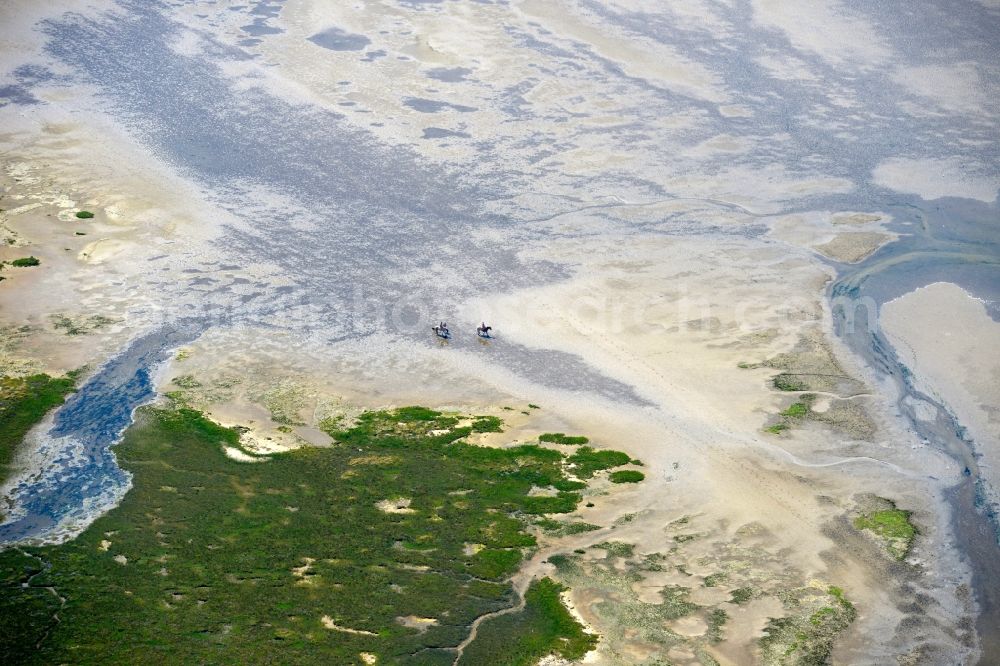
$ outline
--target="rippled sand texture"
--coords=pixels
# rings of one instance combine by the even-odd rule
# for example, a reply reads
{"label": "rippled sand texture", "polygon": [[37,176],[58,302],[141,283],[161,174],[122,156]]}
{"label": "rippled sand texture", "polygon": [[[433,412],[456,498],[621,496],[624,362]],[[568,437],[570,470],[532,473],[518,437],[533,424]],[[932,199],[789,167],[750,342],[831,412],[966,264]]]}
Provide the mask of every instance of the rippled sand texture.
{"label": "rippled sand texture", "polygon": [[[954,663],[972,660],[978,649],[970,565],[953,539],[945,491],[962,478],[963,467],[916,435],[896,409],[897,389],[835,339],[825,286],[839,273],[891,264],[895,245],[918,231],[918,212],[937,206],[996,211],[999,15],[987,2],[909,9],[885,1],[861,8],[835,0],[670,3],[515,1],[506,4],[420,1],[155,4],[137,0],[36,3],[14,0],[1,7],[0,153],[3,164],[0,260],[31,253],[43,262],[37,269],[4,269],[0,291],[3,372],[61,372],[87,364],[101,381],[125,367],[146,379],[118,408],[125,412],[157,391],[175,391],[225,424],[248,426],[247,450],[263,453],[295,446],[331,444],[316,425],[329,414],[413,403],[503,415],[525,441],[544,431],[582,432],[645,461],[646,481],[579,513],[603,530],[553,540],[528,564],[518,584],[543,571],[567,581],[574,610],[606,638],[589,661],[695,663],[707,653],[724,664],[760,660],[763,628],[802,594],[801,614],[835,585],[857,607],[857,617],[832,643],[836,663]],[[887,306],[888,333],[916,374],[984,443],[994,439],[988,365],[967,360],[996,324],[936,287]],[[27,524],[18,538],[66,538],[126,490],[127,478],[88,483],[94,469],[73,464],[82,441],[92,442],[102,461],[116,434],[87,440],[90,416],[117,400],[119,384],[95,382],[54,432],[38,431],[7,500],[46,519]],[[691,601],[729,614],[725,638],[714,640],[710,618],[646,619],[665,633],[628,631],[628,619],[607,609],[655,604],[646,587],[691,586]],[[877,495],[911,512],[921,536],[899,562],[852,522]],[[946,306],[968,321],[967,344],[947,351],[970,373],[961,387],[915,322]],[[645,568],[598,554],[609,539],[628,543]],[[644,584],[616,588],[601,571],[626,568]],[[531,429],[503,405],[541,405]],[[457,336],[442,345],[428,327],[448,319]],[[558,570],[545,558],[577,549],[587,554]],[[484,319],[495,326],[496,340],[479,342],[472,331]],[[728,601],[743,585],[761,591],[750,603]],[[76,482],[73,492],[39,495],[59,480]],[[996,260],[995,243],[983,241],[979,265]],[[724,569],[730,577],[719,587],[702,581]]]}

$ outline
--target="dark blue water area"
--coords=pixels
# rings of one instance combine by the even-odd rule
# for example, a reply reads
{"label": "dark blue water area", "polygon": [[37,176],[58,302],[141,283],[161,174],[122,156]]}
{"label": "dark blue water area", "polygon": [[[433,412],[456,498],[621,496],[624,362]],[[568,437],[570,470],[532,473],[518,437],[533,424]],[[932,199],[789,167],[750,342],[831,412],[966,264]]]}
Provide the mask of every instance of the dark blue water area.
{"label": "dark blue water area", "polygon": [[858,292],[864,296],[870,296],[880,305],[915,290],[937,282],[946,282],[956,284],[973,296],[983,301],[985,310],[994,321],[1000,321],[1000,260],[984,261],[974,261],[965,256],[940,256],[930,253],[907,257],[907,261],[885,272],[872,275]]}
{"label": "dark blue water area", "polygon": [[284,30],[267,24],[266,19],[260,18],[254,21],[253,23],[242,26],[241,30],[246,33],[255,37],[266,36],[284,33]]}
{"label": "dark blue water area", "polygon": [[9,104],[13,104],[21,106],[27,106],[42,103],[31,93],[30,89],[24,86],[15,84],[10,84],[6,85],[0,85],[0,107]]}
{"label": "dark blue water area", "polygon": [[437,113],[447,109],[451,109],[461,113],[467,113],[476,111],[476,108],[444,101],[421,98],[415,98],[411,97],[404,100],[404,105],[422,113]]}
{"label": "dark blue water area", "polygon": [[117,465],[111,447],[131,423],[133,410],[156,397],[152,374],[158,365],[167,359],[170,350],[196,337],[198,329],[192,324],[159,329],[135,340],[126,349],[103,366],[57,411],[43,447],[51,446],[53,454],[46,457],[46,467],[14,487],[10,496],[21,516],[0,526],[0,545],[44,535],[46,531],[67,518],[86,520],[90,511],[108,507],[129,484],[129,476]]}
{"label": "dark blue water area", "polygon": [[308,38],[313,43],[324,48],[336,51],[358,51],[362,50],[372,42],[364,35],[354,33],[350,33],[337,27],[330,27]]}
{"label": "dark blue water area", "polygon": [[927,202],[917,197],[902,197],[886,195],[885,199],[876,202],[867,210],[888,212],[894,218],[887,228],[900,234],[899,239],[887,245],[858,265],[841,267],[841,275],[834,289],[835,294],[849,294],[855,298],[870,297],[880,305],[921,287],[937,282],[955,283],[984,302],[987,311],[994,320],[1000,321],[1000,203],[948,197]]}
{"label": "dark blue water area", "polygon": [[48,69],[41,66],[28,64],[20,66],[12,71],[7,77],[12,82],[0,82],[0,106],[11,104],[26,106],[34,105],[42,103],[32,91],[35,86],[42,84],[59,82],[60,78]]}
{"label": "dark blue water area", "polygon": [[465,132],[450,130],[444,128],[434,127],[428,127],[423,130],[422,138],[427,139],[456,138],[471,138],[471,135]]}
{"label": "dark blue water area", "polygon": [[467,76],[472,74],[472,69],[461,67],[438,67],[428,70],[426,74],[428,78],[444,82],[460,82],[465,81]]}

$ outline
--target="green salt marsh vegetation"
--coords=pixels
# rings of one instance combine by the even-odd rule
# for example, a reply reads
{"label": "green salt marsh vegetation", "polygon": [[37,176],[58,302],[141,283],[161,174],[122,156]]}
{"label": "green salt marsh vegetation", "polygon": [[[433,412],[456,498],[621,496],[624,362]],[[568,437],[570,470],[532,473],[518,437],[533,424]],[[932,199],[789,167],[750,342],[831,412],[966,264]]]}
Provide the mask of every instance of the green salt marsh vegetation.
{"label": "green salt marsh vegetation", "polygon": [[486,433],[490,432],[499,433],[503,432],[502,426],[504,422],[499,417],[491,416],[480,416],[475,419],[471,426],[473,432],[482,433]]}
{"label": "green salt marsh vegetation", "polygon": [[23,257],[12,260],[8,262],[0,262],[0,270],[6,265],[8,265],[19,268],[32,267],[40,266],[40,260],[32,255],[28,257]]}
{"label": "green salt marsh vegetation", "polygon": [[597,472],[625,465],[631,463],[631,458],[623,452],[611,450],[597,450],[587,446],[581,446],[567,459],[571,466],[574,475],[582,479],[591,479]]}
{"label": "green salt marsh vegetation", "polygon": [[855,439],[871,440],[876,431],[875,425],[863,406],[855,400],[834,398],[829,400],[823,411],[818,411],[813,408],[818,396],[813,393],[801,393],[796,400],[777,415],[777,421],[765,427],[765,431],[776,435],[802,425],[807,421],[825,424]]}
{"label": "green salt marsh vegetation", "polygon": [[50,315],[50,320],[54,329],[66,335],[85,335],[108,326],[117,322],[113,319],[102,315],[82,315],[71,317],[61,314]]}
{"label": "green salt marsh vegetation", "polygon": [[634,470],[619,470],[609,473],[609,480],[613,483],[619,484],[626,483],[637,483],[642,481],[645,479],[645,475],[641,472]]}
{"label": "green salt marsh vegetation", "polygon": [[789,373],[780,373],[773,378],[772,383],[775,388],[782,391],[793,392],[808,390],[808,384],[801,378]]}
{"label": "green salt marsh vegetation", "polygon": [[556,536],[567,536],[601,529],[601,526],[589,523],[578,521],[569,521],[555,520],[543,517],[536,520],[534,524],[546,534]]}
{"label": "green salt marsh vegetation", "polygon": [[845,598],[843,591],[838,587],[830,586],[823,595],[810,588],[801,588],[786,595],[786,603],[801,608],[799,612],[780,618],[772,618],[764,628],[764,635],[759,641],[762,662],[766,665],[795,666],[821,666],[828,664],[836,637],[855,620],[857,613],[853,604]]}
{"label": "green salt marsh vegetation", "polygon": [[876,498],[882,506],[863,513],[853,520],[853,524],[857,529],[869,532],[879,540],[886,551],[896,560],[904,560],[909,553],[919,531],[911,521],[911,511],[898,509],[894,503],[883,498]]}
{"label": "green salt marsh vegetation", "polygon": [[[476,617],[514,606],[519,601],[508,579],[537,544],[529,526],[547,514],[570,513],[580,504],[583,484],[567,476],[576,471],[562,452],[532,444],[499,448],[475,446],[464,441],[473,426],[459,427],[460,418],[420,407],[362,413],[349,428],[334,420],[325,424],[337,443],[331,447],[307,447],[245,463],[226,456],[226,448],[240,449],[240,431],[219,426],[193,409],[144,407],[115,450],[119,463],[133,474],[133,487],[119,505],[66,545],[0,552],[2,580],[0,649],[15,663],[274,663],[359,664],[373,656],[382,664],[451,664]],[[523,609],[483,622],[462,663],[471,663],[483,649],[501,663],[522,664],[551,653],[576,658],[593,645],[558,600],[559,586],[543,579],[529,589]],[[579,460],[592,474],[629,459],[624,453],[588,451]],[[537,487],[552,489],[544,496],[530,493]]]}
{"label": "green salt marsh vegetation", "polygon": [[811,404],[814,397],[810,394],[806,394],[802,396],[802,401],[793,403],[780,414],[783,416],[793,418],[800,418],[805,416],[809,413]]}
{"label": "green salt marsh vegetation", "polygon": [[63,377],[54,377],[44,374],[37,374],[19,377],[7,376],[0,377],[0,483],[8,477],[18,448],[28,430],[42,420],[49,411],[64,402],[66,396],[73,391],[78,377],[78,373],[71,373]]}
{"label": "green salt marsh vegetation", "polygon": [[539,441],[543,442],[567,445],[583,445],[589,443],[589,439],[584,436],[568,436],[563,433],[544,433],[538,437]]}
{"label": "green salt marsh vegetation", "polygon": [[563,605],[559,595],[566,588],[547,577],[532,583],[525,595],[525,606],[522,612],[508,614],[489,619],[479,627],[476,638],[464,652],[458,665],[477,666],[488,664],[495,666],[532,666],[548,655],[555,655],[569,661],[579,660],[597,645],[598,636],[587,633]]}

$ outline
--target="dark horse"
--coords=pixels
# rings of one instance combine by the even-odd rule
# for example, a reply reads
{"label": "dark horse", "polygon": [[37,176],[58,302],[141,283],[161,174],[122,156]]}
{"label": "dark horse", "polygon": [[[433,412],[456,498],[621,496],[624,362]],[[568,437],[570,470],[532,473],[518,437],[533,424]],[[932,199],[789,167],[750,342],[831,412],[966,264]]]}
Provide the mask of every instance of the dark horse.
{"label": "dark horse", "polygon": [[442,321],[437,326],[433,326],[432,329],[437,336],[444,339],[447,339],[451,337],[450,331],[448,328],[447,323]]}
{"label": "dark horse", "polygon": [[491,338],[491,333],[492,327],[486,325],[484,321],[476,330],[479,337],[484,338]]}

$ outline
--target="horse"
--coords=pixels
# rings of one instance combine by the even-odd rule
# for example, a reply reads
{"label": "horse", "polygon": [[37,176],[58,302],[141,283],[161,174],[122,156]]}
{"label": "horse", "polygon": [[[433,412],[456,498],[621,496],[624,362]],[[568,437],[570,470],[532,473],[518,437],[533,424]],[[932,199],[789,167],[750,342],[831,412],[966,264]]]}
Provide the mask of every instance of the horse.
{"label": "horse", "polygon": [[492,327],[486,325],[484,321],[476,330],[479,337],[484,338],[491,338],[491,333]]}

